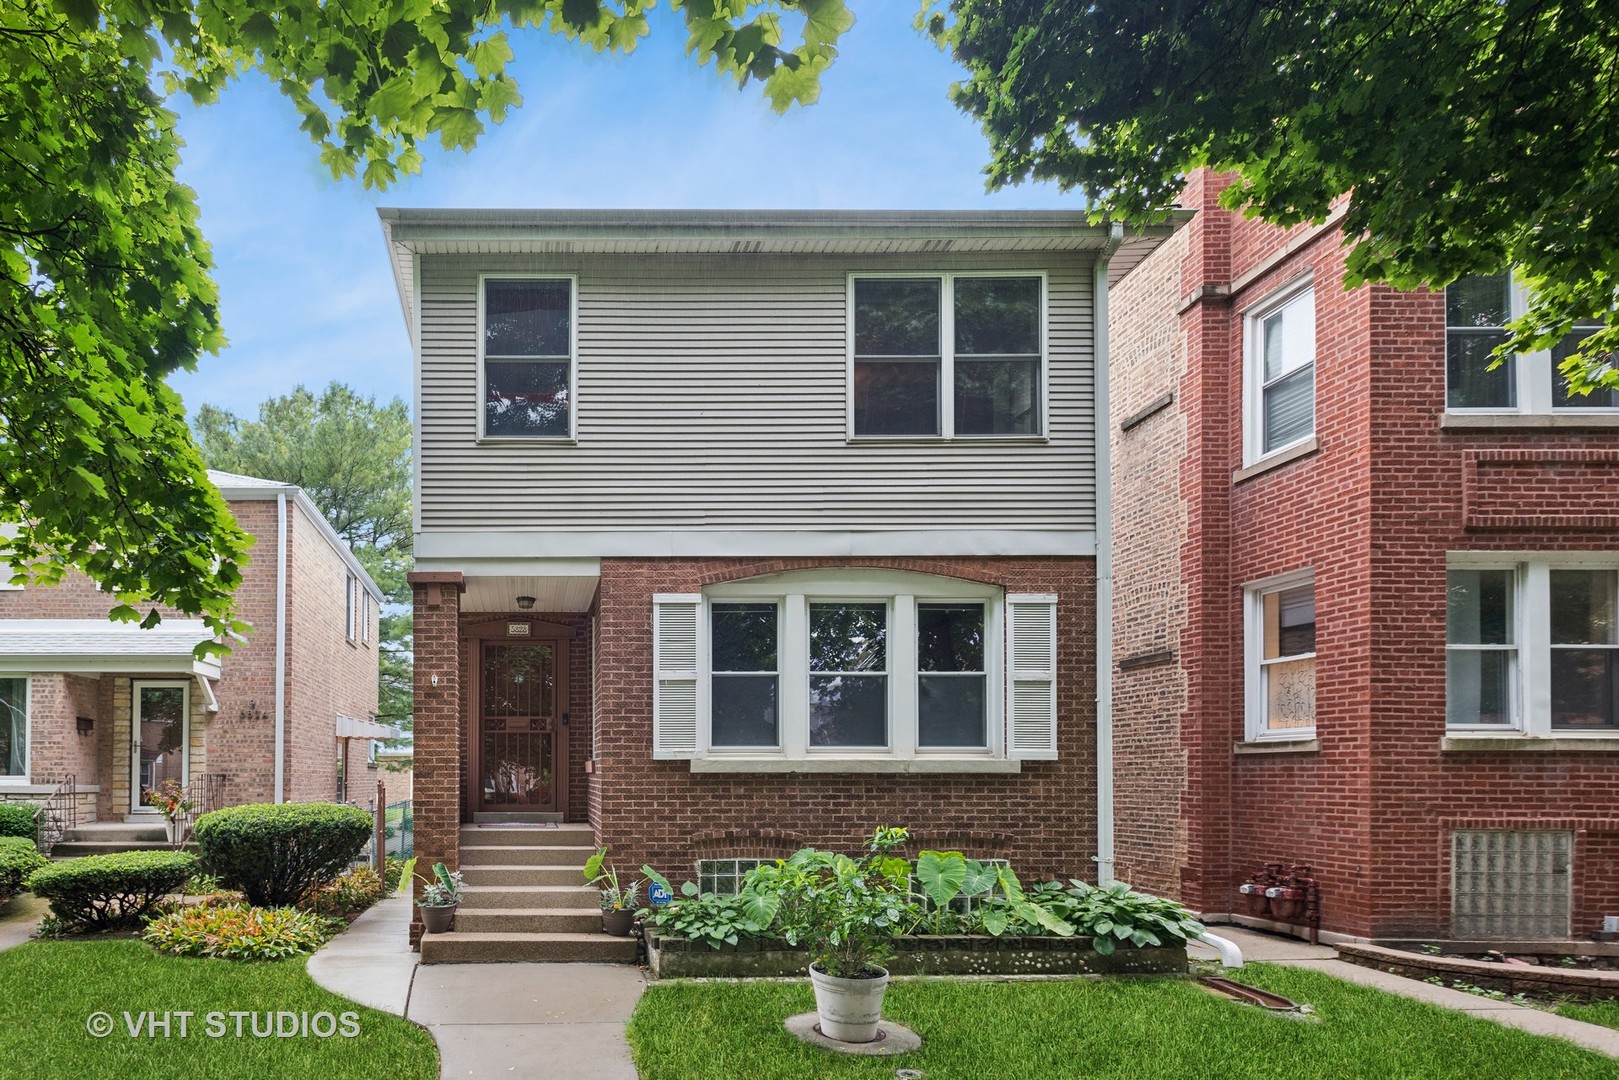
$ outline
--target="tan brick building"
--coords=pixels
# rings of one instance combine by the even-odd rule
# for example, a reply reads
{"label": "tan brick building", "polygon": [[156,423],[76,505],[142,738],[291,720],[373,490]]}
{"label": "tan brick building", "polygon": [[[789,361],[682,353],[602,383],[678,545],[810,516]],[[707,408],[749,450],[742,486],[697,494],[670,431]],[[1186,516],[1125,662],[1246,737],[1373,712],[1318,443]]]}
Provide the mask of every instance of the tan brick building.
{"label": "tan brick building", "polygon": [[1524,355],[1491,372],[1485,358],[1524,299],[1508,275],[1465,280],[1443,293],[1342,287],[1345,248],[1337,219],[1284,231],[1218,208],[1221,177],[1198,173],[1182,200],[1197,216],[1122,283],[1113,295],[1111,428],[1117,579],[1114,646],[1118,872],[1139,886],[1177,897],[1211,916],[1250,917],[1237,887],[1265,863],[1309,864],[1320,884],[1321,927],[1357,937],[1586,937],[1619,909],[1619,434],[1619,397],[1567,398],[1553,374],[1555,355]]}
{"label": "tan brick building", "polygon": [[141,791],[171,779],[187,785],[211,806],[256,802],[371,799],[376,771],[367,761],[367,740],[386,731],[374,722],[377,700],[379,590],[300,488],[258,479],[210,471],[240,525],[255,539],[237,596],[240,614],[254,629],[226,657],[197,660],[191,650],[208,636],[202,623],[168,611],[158,628],[108,622],[111,599],[86,578],[75,575],[59,586],[0,587],[0,800],[40,802],[72,777],[81,821],[145,820],[156,812],[141,804]]}

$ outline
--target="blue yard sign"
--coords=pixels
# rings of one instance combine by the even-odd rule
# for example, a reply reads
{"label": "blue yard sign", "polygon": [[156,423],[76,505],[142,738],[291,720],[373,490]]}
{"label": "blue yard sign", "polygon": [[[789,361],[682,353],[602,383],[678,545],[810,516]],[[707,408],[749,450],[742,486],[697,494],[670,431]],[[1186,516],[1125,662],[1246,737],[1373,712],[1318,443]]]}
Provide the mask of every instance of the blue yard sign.
{"label": "blue yard sign", "polygon": [[662,885],[654,882],[648,886],[648,901],[655,906],[667,905],[673,898],[671,892]]}

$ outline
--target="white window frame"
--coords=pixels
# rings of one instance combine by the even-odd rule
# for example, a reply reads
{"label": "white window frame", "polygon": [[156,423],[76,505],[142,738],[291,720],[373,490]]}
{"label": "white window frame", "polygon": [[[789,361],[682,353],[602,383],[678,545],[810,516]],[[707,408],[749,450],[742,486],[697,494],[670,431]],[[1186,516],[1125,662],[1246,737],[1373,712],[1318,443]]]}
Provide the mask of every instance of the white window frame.
{"label": "white window frame", "polygon": [[360,635],[361,643],[367,646],[371,645],[371,628],[372,598],[370,592],[361,584],[359,588],[360,594]]}
{"label": "white window frame", "polygon": [[[1049,401],[1050,361],[1049,338],[1049,282],[1046,270],[967,270],[943,271],[919,269],[911,270],[853,271],[846,276],[846,439],[850,442],[914,442],[933,443],[955,440],[982,442],[986,441],[1049,442],[1050,405]],[[985,434],[959,435],[955,434],[954,333],[954,283],[956,278],[1037,278],[1040,282],[1039,317],[1039,430],[1031,434]],[[855,282],[861,279],[934,279],[940,282],[940,343],[939,434],[928,435],[855,434]]]}
{"label": "white window frame", "polygon": [[[1314,301],[1313,274],[1296,280],[1269,294],[1243,311],[1243,462],[1246,467],[1286,453],[1316,437],[1319,417],[1318,338]],[[1303,299],[1308,294],[1311,298],[1310,338],[1311,342],[1309,366],[1311,370],[1312,394],[1312,413],[1310,430],[1291,442],[1266,450],[1264,446],[1264,350],[1263,325],[1266,320]],[[1293,374],[1297,367],[1282,376]]]}
{"label": "white window frame", "polygon": [[357,642],[358,632],[358,612],[359,608],[358,595],[360,590],[358,578],[352,571],[346,571],[345,586],[345,640],[351,644]]}
{"label": "white window frame", "polygon": [[[1444,321],[1446,339],[1444,409],[1447,414],[1460,416],[1527,415],[1619,416],[1619,406],[1572,406],[1554,407],[1552,401],[1552,380],[1561,376],[1553,369],[1550,349],[1514,354],[1512,378],[1515,390],[1516,406],[1476,408],[1454,407],[1450,405],[1449,386],[1448,344],[1450,328],[1447,304]],[[1507,321],[1519,318],[1526,312],[1530,299],[1528,290],[1514,273],[1509,282]]]}
{"label": "white window frame", "polygon": [[[1523,693],[1525,685],[1523,667],[1526,655],[1524,606],[1524,564],[1503,562],[1490,553],[1486,560],[1489,564],[1473,561],[1457,562],[1447,559],[1446,596],[1446,683],[1447,691],[1446,730],[1452,732],[1485,733],[1522,732],[1525,713]],[[1510,673],[1509,723],[1505,724],[1449,724],[1448,677],[1448,662],[1451,651],[1505,651],[1503,646],[1454,645],[1449,642],[1448,608],[1448,571],[1463,570],[1501,570],[1511,574],[1512,600],[1512,648],[1514,659]]]}
{"label": "white window frame", "polygon": [[1566,569],[1619,570],[1619,552],[1451,552],[1447,553],[1446,569],[1489,569],[1514,571],[1516,632],[1518,651],[1514,724],[1508,725],[1447,725],[1446,733],[1463,733],[1470,736],[1495,734],[1504,738],[1613,739],[1619,736],[1619,728],[1589,730],[1552,728],[1551,719],[1550,571]]}
{"label": "white window frame", "polygon": [[20,679],[24,681],[25,741],[23,759],[23,773],[17,776],[0,774],[0,789],[11,787],[25,787],[31,785],[32,767],[32,754],[34,743],[32,719],[32,675],[27,673],[4,672],[0,677],[6,679]]}
{"label": "white window frame", "polygon": [[[1313,740],[1318,736],[1316,727],[1270,731],[1266,725],[1266,696],[1262,669],[1264,665],[1264,600],[1266,596],[1307,585],[1314,587],[1316,583],[1313,567],[1294,571],[1249,583],[1244,586],[1244,667],[1245,739],[1251,743],[1296,742]],[[1288,655],[1287,660],[1317,659],[1317,651],[1306,654]],[[1319,677],[1315,693],[1319,701]],[[1317,629],[1319,635],[1319,610]]]}
{"label": "white window frame", "polygon": [[[1004,589],[974,582],[915,573],[848,569],[821,571],[799,571],[710,586],[703,591],[698,635],[698,758],[885,761],[929,759],[1005,760],[1005,629],[1006,609]],[[887,666],[888,742],[887,747],[812,747],[809,743],[809,604],[883,602],[888,608]],[[985,611],[986,691],[986,747],[918,747],[918,713],[917,604],[936,602],[983,602]],[[778,605],[778,748],[712,746],[710,639],[713,603],[773,602]]]}
{"label": "white window frame", "polygon": [[[517,273],[500,272],[479,274],[477,289],[476,348],[476,430],[479,443],[530,445],[572,445],[579,441],[579,370],[578,322],[579,298],[578,275],[574,273]],[[569,397],[568,434],[563,436],[519,435],[490,435],[485,432],[486,374],[486,283],[492,281],[565,281],[570,287],[568,388]]]}

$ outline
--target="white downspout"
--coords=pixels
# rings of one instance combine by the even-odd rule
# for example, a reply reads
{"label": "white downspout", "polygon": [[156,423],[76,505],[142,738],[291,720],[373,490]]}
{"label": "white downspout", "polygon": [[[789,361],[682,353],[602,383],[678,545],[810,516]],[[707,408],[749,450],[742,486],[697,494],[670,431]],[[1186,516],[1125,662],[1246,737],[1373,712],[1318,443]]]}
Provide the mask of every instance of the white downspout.
{"label": "white downspout", "polygon": [[1096,619],[1096,759],[1097,781],[1097,856],[1099,884],[1106,885],[1114,880],[1114,762],[1112,720],[1113,584],[1112,530],[1111,526],[1110,379],[1108,276],[1109,260],[1124,242],[1123,224],[1112,222],[1106,242],[1095,263],[1093,284],[1095,381],[1094,418],[1095,447]]}
{"label": "white downspout", "polygon": [[287,605],[288,528],[286,492],[284,488],[277,496],[276,638],[274,720],[274,801],[279,804],[285,802],[285,746],[286,739],[285,708],[285,684],[287,633],[286,619]]}

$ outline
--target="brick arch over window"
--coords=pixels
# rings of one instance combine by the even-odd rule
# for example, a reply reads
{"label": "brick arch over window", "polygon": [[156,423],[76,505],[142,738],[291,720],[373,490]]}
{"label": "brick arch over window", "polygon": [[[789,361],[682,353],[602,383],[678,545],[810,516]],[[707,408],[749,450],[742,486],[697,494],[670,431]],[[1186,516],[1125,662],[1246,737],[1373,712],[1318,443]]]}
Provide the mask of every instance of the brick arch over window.
{"label": "brick arch over window", "polygon": [[746,560],[727,559],[715,566],[702,568],[696,575],[696,582],[702,588],[755,578],[800,571],[853,570],[873,570],[907,572],[1003,587],[1007,584],[1005,573],[997,573],[994,566],[984,561],[955,558],[904,558],[856,557],[830,562],[826,559],[805,557]]}

